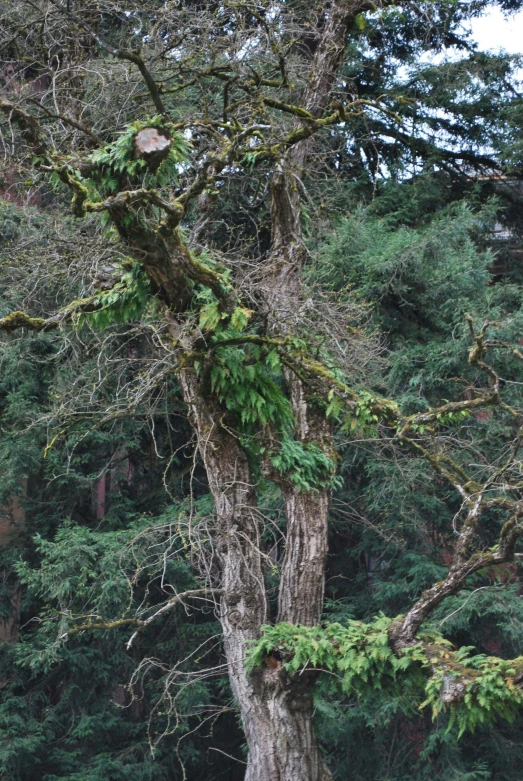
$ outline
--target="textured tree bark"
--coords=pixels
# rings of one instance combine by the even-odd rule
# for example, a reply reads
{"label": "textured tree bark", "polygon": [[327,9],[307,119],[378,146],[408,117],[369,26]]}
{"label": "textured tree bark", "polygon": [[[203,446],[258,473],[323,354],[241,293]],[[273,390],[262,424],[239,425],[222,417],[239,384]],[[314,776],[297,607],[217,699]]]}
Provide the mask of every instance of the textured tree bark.
{"label": "textured tree bark", "polygon": [[[312,626],[320,622],[323,608],[325,569],[328,545],[328,513],[331,490],[321,487],[313,491],[298,491],[291,482],[283,482],[282,487],[287,519],[287,543],[282,567],[279,598],[278,621]],[[294,378],[288,378],[291,389],[291,399],[296,422],[295,436],[304,444],[311,441],[325,449],[330,447],[330,428],[323,414],[308,405],[302,382]]]}
{"label": "textured tree bark", "polygon": [[[289,481],[283,480],[281,485],[287,516],[286,545],[281,571],[278,611],[278,621],[314,626],[320,622],[323,608],[325,572],[328,538],[328,514],[330,489],[318,486],[316,491],[300,491]],[[266,296],[270,332],[281,335],[293,332],[296,325],[296,315],[302,295],[302,270],[306,258],[301,228],[301,209],[300,178],[310,147],[310,141],[304,141],[294,147],[276,167],[271,184],[271,219],[272,237],[271,254],[266,273]],[[245,781],[260,781],[267,778],[289,781],[326,781],[332,777],[320,753],[312,724],[313,708],[309,681],[305,678],[299,683],[287,681],[283,670],[275,669],[270,677],[264,670],[265,685],[271,682],[265,694],[266,704],[276,728],[277,763],[281,772],[260,776],[254,765],[260,761],[253,751]],[[331,89],[344,50],[347,27],[351,19],[362,8],[345,2],[331,4],[327,14],[322,34],[311,66],[304,106],[312,113],[320,113],[328,103]],[[286,377],[295,419],[295,437],[304,445],[311,442],[325,449],[330,449],[329,425],[323,413],[310,405],[303,382],[289,372]]]}
{"label": "textured tree bark", "polygon": [[[330,490],[320,487],[314,491],[299,491],[293,483],[282,479],[281,488],[285,504],[287,523],[285,553],[281,568],[277,621],[312,626],[320,622],[323,606],[325,571],[328,537],[328,514]],[[272,254],[267,287],[267,299],[271,332],[279,335],[292,332],[301,294],[301,276],[304,258],[301,230],[301,201],[295,178],[282,164],[274,176],[272,186]],[[313,727],[313,707],[309,681],[305,678],[298,684],[286,680],[281,670],[277,688],[268,699],[268,705],[279,727],[278,751],[285,773],[268,777],[291,781],[326,781],[332,777],[320,753]],[[329,443],[329,427],[324,415],[310,406],[302,382],[289,371],[286,377],[296,424],[294,435],[303,445],[312,442],[321,447]],[[254,781],[265,777],[254,775],[246,774],[246,781]],[[288,746],[294,747],[290,756]]]}
{"label": "textured tree bark", "polygon": [[[325,565],[327,553],[329,490],[318,486],[316,491],[300,492],[290,483],[284,483],[282,487],[287,517],[287,545],[281,573],[278,620],[311,625],[319,623],[323,607]],[[277,167],[271,183],[271,214],[272,234],[271,261],[268,267],[267,301],[272,332],[285,333],[293,330],[296,313],[302,294],[302,270],[306,258],[301,226],[301,200],[299,179],[308,156],[311,140],[305,140],[293,147]],[[345,47],[347,28],[354,16],[366,8],[363,2],[342,2],[331,3],[326,14],[324,27],[311,64],[304,105],[312,114],[319,114],[326,107]],[[287,377],[296,424],[295,436],[303,445],[311,441],[327,450],[330,444],[329,425],[322,412],[311,406],[302,382],[289,373]]]}
{"label": "textured tree bark", "polygon": [[[221,425],[222,412],[212,398],[202,392],[196,373],[192,368],[181,371],[180,378],[191,421],[198,436],[198,447],[206,469],[217,515],[217,531],[214,542],[219,563],[221,590],[220,619],[223,629],[224,647],[232,690],[239,707],[249,751],[245,781],[328,781],[331,777],[323,762],[312,729],[313,705],[307,679],[290,680],[278,659],[249,674],[244,669],[250,642],[259,638],[260,628],[268,619],[255,490],[246,457],[235,437]],[[287,603],[288,620],[292,620],[293,605],[303,605],[305,594],[298,594],[296,601],[289,590]],[[295,523],[299,524],[300,512],[294,512]],[[317,622],[318,617],[315,612],[312,622]]]}

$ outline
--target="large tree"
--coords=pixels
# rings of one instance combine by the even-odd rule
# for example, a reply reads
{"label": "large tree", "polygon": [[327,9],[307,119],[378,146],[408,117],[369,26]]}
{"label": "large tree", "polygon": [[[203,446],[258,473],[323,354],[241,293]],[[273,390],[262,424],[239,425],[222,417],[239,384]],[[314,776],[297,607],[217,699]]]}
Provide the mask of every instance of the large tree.
{"label": "large tree", "polygon": [[[465,44],[455,33],[468,10],[455,3],[422,6],[344,2],[129,4],[20,2],[5,4],[3,113],[10,185],[21,199],[25,183],[42,200],[72,197],[72,213],[80,220],[99,215],[118,264],[99,273],[100,290],[70,301],[56,311],[12,311],[0,320],[3,331],[67,329],[85,322],[96,329],[142,318],[161,353],[154,370],[177,376],[215,508],[198,542],[199,586],[173,596],[152,614],[74,623],[61,636],[128,623],[141,633],[180,601],[203,597],[217,602],[231,687],[240,712],[249,751],[246,780],[330,779],[314,734],[312,689],[319,667],[343,667],[353,650],[381,654],[394,674],[417,665],[428,671],[431,702],[461,707],[474,687],[481,695],[476,709],[488,708],[488,663],[466,663],[437,638],[418,635],[423,622],[475,572],[515,561],[523,503],[519,478],[520,410],[503,398],[501,378],[489,353],[520,354],[499,323],[468,323],[472,374],[464,394],[451,401],[436,399],[419,411],[404,410],[375,391],[379,347],[358,323],[363,306],[313,287],[306,278],[308,254],[306,234],[310,212],[343,198],[342,176],[375,186],[378,177],[417,175],[424,165],[470,178],[473,171],[496,170],[495,145],[508,156],[514,145],[499,136],[519,106],[505,61],[478,57],[472,49],[460,63],[446,66],[448,82],[435,79],[433,68],[419,69],[400,85],[392,72],[424,51]],[[402,619],[387,623],[383,650],[384,623],[374,629],[378,651],[369,636],[317,629],[323,612],[329,505],[338,457],[332,427],[357,439],[374,434],[392,452],[422,459],[457,491],[456,537],[446,577],[427,588]],[[499,415],[504,435],[494,459],[469,457],[482,446],[454,424],[489,410]],[[519,703],[523,664],[498,662],[494,673],[508,713]],[[278,487],[285,511],[284,531],[265,519],[263,498],[268,482]],[[484,517],[493,525],[487,549],[476,544]],[[107,406],[97,426],[122,413],[120,398]],[[52,448],[72,408],[56,411],[60,424],[48,443]],[[253,658],[261,664],[246,664],[267,624],[273,624]],[[479,110],[487,119],[471,127]],[[313,653],[320,638],[325,656]]]}

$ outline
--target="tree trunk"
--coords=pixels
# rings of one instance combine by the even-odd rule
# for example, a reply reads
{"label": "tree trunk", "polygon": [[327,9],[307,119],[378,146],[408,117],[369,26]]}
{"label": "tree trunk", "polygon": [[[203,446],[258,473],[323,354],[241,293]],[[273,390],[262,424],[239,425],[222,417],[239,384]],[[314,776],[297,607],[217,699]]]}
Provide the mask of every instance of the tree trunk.
{"label": "tree trunk", "polygon": [[[279,600],[278,621],[313,626],[320,622],[323,608],[326,557],[328,548],[328,514],[330,499],[330,490],[319,486],[313,491],[300,491],[292,483],[283,482],[282,487],[287,519],[287,543],[282,567]],[[295,436],[303,444],[311,442],[324,449],[330,449],[330,428],[323,413],[308,405],[302,382],[290,376],[288,380],[291,390],[291,400],[296,421]]]}
{"label": "tree trunk", "polygon": [[[277,658],[269,657],[261,668],[247,674],[245,662],[252,643],[260,637],[261,628],[269,619],[263,568],[256,490],[245,452],[224,420],[225,413],[192,367],[180,370],[180,381],[215,505],[216,526],[211,535],[216,585],[220,587],[220,619],[231,687],[239,708],[249,751],[245,781],[328,781],[332,778],[321,756],[312,725],[314,711],[309,673],[290,678]],[[329,489],[320,485],[313,491],[302,492],[283,478],[281,486],[287,514],[287,546],[281,569],[278,620],[313,626],[320,622],[323,606],[325,561],[327,552]],[[272,247],[265,278],[269,328],[271,334],[285,335],[296,331],[305,255],[301,229],[301,175],[309,153],[310,141],[303,141],[292,148],[275,166],[271,187],[271,215]],[[353,3],[342,0],[329,5],[318,33],[318,46],[312,59],[304,104],[314,114],[320,115],[329,103],[332,84],[344,49],[347,27],[354,15],[365,8],[366,0]],[[151,254],[149,237],[136,239],[138,250],[143,250],[143,263],[150,277],[155,281],[172,312],[179,311],[189,262],[183,244],[175,231],[166,238],[159,253],[158,236]],[[289,372],[286,378],[295,415],[295,437],[305,446],[311,443],[330,451],[329,426],[322,411],[309,404],[302,382]],[[198,241],[208,214],[197,225],[193,238]],[[118,213],[112,216],[118,225]]]}
{"label": "tree trunk", "polygon": [[[332,777],[321,756],[312,724],[313,708],[310,681],[305,674],[297,681],[290,681],[278,660],[272,659],[251,679],[252,689],[236,693],[242,713],[249,751],[246,781],[326,781]],[[328,514],[330,490],[319,485],[315,491],[301,491],[289,481],[283,480],[281,485],[287,516],[286,547],[281,573],[278,613],[278,621],[314,626],[320,622],[323,608],[325,570],[328,536]],[[309,152],[309,141],[304,141],[294,147],[276,167],[271,184],[271,255],[265,275],[265,293],[271,334],[284,335],[295,331],[297,310],[301,299],[302,273],[305,256],[301,227],[300,177]],[[343,3],[331,5],[311,68],[305,104],[312,113],[320,113],[328,102],[331,87],[344,49],[347,26],[357,10]],[[317,446],[330,450],[329,426],[323,413],[310,405],[302,382],[289,372],[287,378],[295,420],[295,437],[304,445],[313,441]]]}
{"label": "tree trunk", "polygon": [[[213,559],[209,571],[220,591],[220,619],[231,687],[239,708],[249,751],[245,781],[328,781],[331,776],[322,759],[312,726],[313,708],[310,673],[290,678],[279,659],[269,657],[262,667],[247,674],[245,662],[252,643],[260,637],[261,628],[269,619],[261,546],[256,490],[246,454],[224,419],[225,413],[211,393],[205,380],[187,365],[178,372],[191,423],[194,428],[215,506],[215,526],[209,536]],[[305,139],[284,153],[275,166],[271,186],[272,247],[265,277],[269,332],[279,335],[296,334],[305,254],[301,229],[301,181],[311,142]],[[327,552],[329,489],[320,483],[314,491],[301,491],[284,477],[281,486],[287,514],[287,545],[281,568],[278,620],[313,626],[320,622],[323,606],[325,561]],[[132,253],[139,258],[171,314],[182,311],[190,295],[191,281],[205,284],[226,304],[222,282],[213,282],[211,272],[201,279],[178,230],[183,208],[170,204],[160,230],[142,234],[127,228],[125,217],[130,208],[136,208],[136,195],[121,193],[112,199],[109,213]],[[311,60],[304,104],[311,114],[320,116],[329,104],[331,90],[344,49],[349,20],[367,7],[367,0],[340,0],[327,4],[317,31],[318,44]],[[294,437],[305,447],[312,443],[330,453],[329,426],[322,411],[311,405],[302,382],[289,371],[286,377],[295,419]],[[206,210],[195,227],[193,239],[198,242],[209,215]],[[227,164],[224,156],[213,163],[213,176]]]}
{"label": "tree trunk", "polygon": [[[220,604],[220,619],[223,630],[224,646],[231,686],[240,711],[249,751],[245,781],[327,781],[331,777],[322,760],[311,726],[313,704],[306,676],[292,681],[279,661],[271,657],[263,667],[248,674],[244,668],[251,641],[259,639],[261,627],[268,619],[255,490],[246,457],[236,438],[221,425],[223,413],[213,399],[201,391],[196,373],[193,369],[184,369],[180,378],[191,421],[197,433],[199,450],[205,466],[216,509],[217,527],[213,541],[219,568],[219,585],[223,592]],[[289,583],[285,599],[287,620],[294,620],[291,614],[294,605],[304,605],[303,597],[293,598],[294,583]],[[318,599],[314,599],[315,613],[310,615],[311,623],[317,622]],[[293,515],[295,525],[300,525],[300,513],[298,509]]]}
{"label": "tree trunk", "polygon": [[[13,573],[8,571],[0,571],[0,578],[4,580],[3,589],[9,593],[8,601],[9,615],[0,619],[0,642],[14,644],[18,643],[20,621],[21,601],[21,594],[18,580],[13,580]],[[16,539],[23,533],[25,525],[25,513],[23,505],[18,496],[13,496],[8,506],[0,508],[0,547],[16,544]],[[21,497],[27,497],[27,480],[23,479],[21,483]]]}

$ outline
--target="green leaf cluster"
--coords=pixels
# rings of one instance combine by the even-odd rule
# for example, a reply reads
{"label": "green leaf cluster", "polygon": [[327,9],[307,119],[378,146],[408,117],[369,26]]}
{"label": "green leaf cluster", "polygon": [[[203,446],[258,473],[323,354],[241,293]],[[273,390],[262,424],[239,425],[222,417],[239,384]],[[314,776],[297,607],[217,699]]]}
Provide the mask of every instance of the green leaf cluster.
{"label": "green leaf cluster", "polygon": [[[95,166],[96,172],[92,178],[98,183],[101,194],[110,194],[122,189],[120,179],[122,175],[128,176],[132,182],[138,177],[148,176],[156,186],[161,188],[175,183],[178,177],[180,164],[188,159],[190,144],[181,134],[172,129],[171,123],[167,122],[163,117],[156,115],[142,120],[138,120],[128,125],[113,143],[91,153],[89,160]],[[153,174],[148,172],[147,162],[143,159],[136,156],[134,146],[134,139],[138,132],[146,127],[155,127],[170,134],[171,145],[167,157]]]}
{"label": "green leaf cluster", "polygon": [[271,423],[280,429],[288,430],[293,420],[291,407],[282,387],[282,376],[280,358],[275,350],[265,350],[254,344],[249,346],[227,345],[216,348],[210,374],[212,390],[226,409],[233,413],[246,433],[253,433],[261,427]]}
{"label": "green leaf cluster", "polygon": [[[511,722],[519,715],[523,700],[523,690],[513,681],[517,670],[513,662],[481,654],[472,654],[472,647],[464,647],[452,655],[456,670],[451,663],[446,670],[444,660],[440,671],[438,668],[426,683],[427,698],[421,706],[429,703],[432,707],[433,716],[437,717],[442,708],[441,701],[441,693],[445,686],[454,679],[467,687],[463,699],[451,705],[448,730],[457,727],[459,737],[467,730],[473,731],[478,726],[491,723],[497,716]],[[466,674],[461,673],[459,664],[468,669]],[[517,667],[522,666],[519,660]],[[442,652],[443,657],[449,655]]]}
{"label": "green leaf cluster", "polygon": [[140,319],[149,306],[149,309],[155,300],[151,296],[151,283],[141,264],[135,261],[124,261],[123,270],[119,279],[110,290],[101,292],[94,297],[92,304],[96,307],[94,311],[82,314],[79,322],[86,321],[98,330],[102,330],[113,324],[128,322]]}
{"label": "green leaf cluster", "polygon": [[270,455],[270,462],[273,467],[280,475],[285,477],[301,491],[317,491],[321,488],[330,487],[340,484],[340,478],[336,476],[337,463],[334,457],[327,454],[323,448],[313,441],[302,443],[288,434],[284,434],[281,440],[280,448],[274,453]]}
{"label": "green leaf cluster", "polygon": [[[450,643],[437,632],[425,632],[420,643],[404,649],[399,656],[393,652],[389,638],[389,630],[395,620],[382,615],[370,622],[350,620],[344,625],[337,622],[320,627],[303,627],[285,623],[263,627],[263,635],[252,650],[247,665],[249,671],[262,664],[267,656],[276,654],[281,658],[286,670],[294,676],[307,667],[334,674],[335,686],[346,695],[366,698],[375,690],[386,690],[389,695],[398,696],[403,685],[417,693],[417,705],[420,710],[427,706],[431,707],[434,719],[444,710],[449,710],[448,731],[457,726],[459,738],[466,730],[473,731],[478,725],[489,724],[499,716],[510,722],[516,718],[523,703],[523,692],[513,679],[523,665],[522,658],[512,662],[481,654],[472,654],[472,647],[464,647],[456,652],[452,651]],[[464,695],[447,705],[444,698],[445,688],[454,681],[464,687]]]}
{"label": "green leaf cluster", "polygon": [[337,684],[343,693],[365,697],[371,690],[401,686],[400,676],[412,670],[421,686],[423,679],[418,667],[413,667],[413,662],[426,663],[421,646],[412,646],[403,657],[396,656],[390,647],[388,631],[394,620],[382,615],[368,623],[352,620],[343,625],[336,622],[320,627],[303,627],[285,623],[263,627],[263,635],[251,652],[248,662],[249,671],[262,664],[265,657],[275,653],[280,655],[288,673],[295,674],[308,667],[335,673]]}

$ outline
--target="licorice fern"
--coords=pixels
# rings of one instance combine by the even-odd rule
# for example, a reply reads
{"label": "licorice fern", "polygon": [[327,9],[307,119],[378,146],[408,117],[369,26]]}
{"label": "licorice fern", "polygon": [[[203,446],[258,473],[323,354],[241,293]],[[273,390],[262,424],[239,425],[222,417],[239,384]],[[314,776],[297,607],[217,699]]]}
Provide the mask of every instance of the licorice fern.
{"label": "licorice fern", "polygon": [[[263,627],[261,638],[252,649],[247,662],[248,672],[261,665],[268,656],[276,656],[291,675],[299,674],[306,668],[327,672],[330,687],[335,686],[345,694],[365,698],[373,691],[386,689],[388,695],[399,695],[406,686],[410,692],[417,692],[417,706],[420,710],[429,705],[434,719],[445,710],[449,715],[448,730],[457,728],[459,738],[466,730],[473,731],[478,725],[490,723],[498,716],[512,722],[523,704],[523,691],[514,679],[523,672],[523,657],[510,661],[484,655],[473,655],[470,648],[463,648],[455,652],[448,641],[438,633],[425,631],[419,643],[403,650],[401,656],[397,656],[391,648],[388,631],[395,620],[382,615],[368,623],[350,620],[345,625],[334,623],[319,627],[296,626],[286,623]],[[464,695],[449,704],[441,697],[445,684],[455,677],[464,689]]]}

